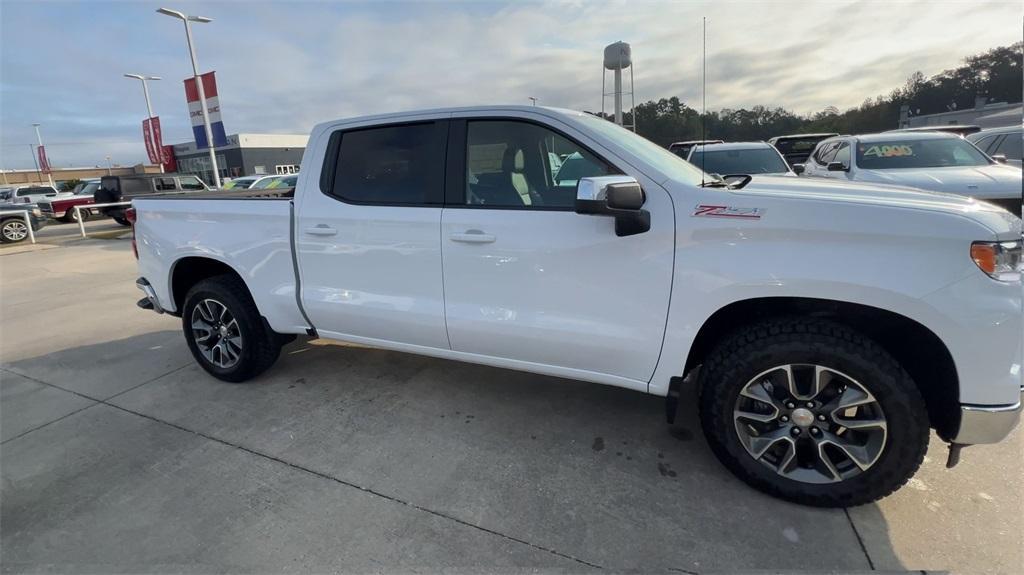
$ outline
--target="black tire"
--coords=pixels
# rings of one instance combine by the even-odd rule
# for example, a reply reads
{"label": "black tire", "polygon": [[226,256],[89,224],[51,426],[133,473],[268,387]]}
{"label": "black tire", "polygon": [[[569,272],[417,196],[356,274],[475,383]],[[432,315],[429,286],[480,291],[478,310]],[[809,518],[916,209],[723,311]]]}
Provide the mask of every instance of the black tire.
{"label": "black tire", "polygon": [[[923,398],[911,378],[893,358],[872,340],[841,324],[814,318],[781,318],[750,325],[725,338],[711,353],[702,367],[699,404],[702,427],[712,450],[722,463],[739,478],[765,493],[801,504],[824,507],[848,507],[872,502],[891,493],[906,483],[919,467],[926,453],[929,437],[929,422]],[[740,437],[734,411],[739,404],[741,392],[778,365],[805,364],[821,366],[848,374],[872,396],[884,415],[885,429],[880,452],[868,468],[853,471],[852,475],[832,483],[810,483],[785,476],[746,449]],[[801,431],[815,432],[819,438],[823,431],[813,427],[795,431],[796,412],[793,418],[781,418],[796,441]],[[792,449],[798,465],[802,453],[821,462],[820,450],[799,451],[795,445],[781,450]],[[814,441],[807,432],[802,441]],[[781,393],[768,385],[769,392]],[[777,468],[785,468],[787,464],[777,463]],[[822,427],[833,424],[827,420]]]}
{"label": "black tire", "polygon": [[19,243],[29,238],[26,225],[23,219],[19,217],[4,219],[0,224],[0,240],[3,243]]}
{"label": "black tire", "polygon": [[116,221],[115,222],[123,226],[130,227],[131,223],[126,219],[122,217],[116,217],[116,216],[112,218]]}
{"label": "black tire", "polygon": [[[282,346],[283,336],[271,330],[260,314],[245,285],[238,277],[231,275],[221,275],[200,281],[187,293],[182,310],[182,326],[186,341],[195,359],[207,372],[221,380],[236,383],[252,379],[272,366],[278,357]],[[214,360],[208,359],[201,350],[192,326],[192,318],[197,305],[207,300],[213,300],[223,305],[237,323],[237,327],[243,344],[236,363],[227,367],[218,366]]]}

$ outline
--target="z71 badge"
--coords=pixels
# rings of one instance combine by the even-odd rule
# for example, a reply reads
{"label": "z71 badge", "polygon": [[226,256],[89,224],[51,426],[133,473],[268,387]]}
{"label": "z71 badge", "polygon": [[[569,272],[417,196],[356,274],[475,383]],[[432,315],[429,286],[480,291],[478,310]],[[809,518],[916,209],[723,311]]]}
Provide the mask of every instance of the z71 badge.
{"label": "z71 badge", "polygon": [[702,205],[696,206],[692,216],[751,219],[760,219],[766,210],[761,208],[751,208],[716,205]]}

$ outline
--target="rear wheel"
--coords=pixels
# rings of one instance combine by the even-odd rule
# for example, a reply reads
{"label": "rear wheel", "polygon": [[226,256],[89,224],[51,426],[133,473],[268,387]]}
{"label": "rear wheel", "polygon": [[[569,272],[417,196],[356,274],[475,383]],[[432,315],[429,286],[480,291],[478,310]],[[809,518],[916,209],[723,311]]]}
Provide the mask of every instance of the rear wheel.
{"label": "rear wheel", "polygon": [[122,217],[118,217],[116,216],[112,218],[119,224],[123,226],[131,226],[131,223],[126,219]]}
{"label": "rear wheel", "polygon": [[841,325],[818,319],[794,318],[768,321],[743,329],[724,341],[711,353],[701,373],[701,417],[703,429],[715,454],[734,473],[749,484],[772,495],[800,503],[828,507],[859,505],[885,496],[904,484],[920,466],[927,448],[929,429],[924,401],[912,380],[892,357],[871,340]]}
{"label": "rear wheel", "polygon": [[190,350],[198,363],[210,374],[225,381],[240,382],[253,378],[269,368],[277,360],[283,341],[282,335],[271,330],[260,315],[245,286],[236,276],[224,275],[202,280],[192,288],[186,297],[182,312],[183,331]]}
{"label": "rear wheel", "polygon": [[28,227],[22,219],[16,219],[12,218],[4,221],[0,226],[0,240],[5,243],[15,243],[23,241],[28,237]]}

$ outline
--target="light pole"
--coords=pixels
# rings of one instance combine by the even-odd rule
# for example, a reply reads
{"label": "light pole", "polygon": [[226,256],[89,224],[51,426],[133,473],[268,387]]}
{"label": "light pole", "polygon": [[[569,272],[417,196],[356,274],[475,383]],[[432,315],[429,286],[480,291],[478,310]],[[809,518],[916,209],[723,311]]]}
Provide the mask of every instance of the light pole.
{"label": "light pole", "polygon": [[532,101],[532,105],[535,106],[537,106],[536,105],[538,98],[534,97],[528,97],[528,99]]}
{"label": "light pole", "polygon": [[[34,127],[37,138],[38,145],[41,149],[43,147],[43,143],[41,137],[40,128],[39,128],[41,124],[37,123],[33,123],[33,128]],[[50,186],[56,188],[50,171],[48,166],[46,166],[47,170],[47,175]],[[37,162],[37,172],[40,167]],[[38,148],[36,154],[38,156]]]}
{"label": "light pole", "polygon": [[191,27],[191,22],[208,23],[213,20],[207,17],[187,15],[181,12],[165,8],[159,8],[156,12],[180,19],[184,23],[189,51],[202,112],[205,132],[207,140],[215,187],[220,189],[221,183],[216,158],[212,130],[209,118],[206,100],[198,65],[195,51],[192,40]]}
{"label": "light pole", "polygon": [[[137,74],[129,74],[127,73],[123,75],[128,78],[132,78],[140,80],[143,87],[147,110],[148,118],[154,118],[147,82],[149,80],[161,80],[161,77],[153,76],[148,76]],[[160,163],[160,173],[165,173],[162,160]],[[163,159],[163,150],[157,150],[157,154]]]}
{"label": "light pole", "polygon": [[108,155],[104,158],[107,160],[108,166],[108,176],[112,176],[112,171],[111,156]]}

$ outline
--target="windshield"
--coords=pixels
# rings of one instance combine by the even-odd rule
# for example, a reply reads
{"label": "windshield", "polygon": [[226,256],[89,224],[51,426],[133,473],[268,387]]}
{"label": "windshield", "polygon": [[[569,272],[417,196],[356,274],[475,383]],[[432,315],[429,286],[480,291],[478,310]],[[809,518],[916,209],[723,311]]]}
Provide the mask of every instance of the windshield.
{"label": "windshield", "polygon": [[249,187],[252,189],[263,189],[269,187],[270,185],[278,180],[278,178],[263,178],[258,181]]}
{"label": "windshield", "polygon": [[687,184],[699,185],[703,178],[702,172],[696,167],[664,148],[624,128],[602,118],[588,114],[583,114],[580,118],[596,131],[652,165],[661,172]]}
{"label": "windshield", "polygon": [[971,144],[958,137],[952,138],[917,140],[895,140],[876,142],[861,142],[857,144],[856,162],[858,167],[865,169],[929,168],[963,166],[980,166],[990,164],[989,160]]}
{"label": "windshield", "polygon": [[88,183],[83,186],[77,193],[77,195],[93,196],[95,192],[99,189],[100,185],[97,181],[97,183]]}
{"label": "windshield", "polygon": [[698,148],[691,155],[690,162],[699,168],[703,168],[705,172],[723,175],[744,174],[788,173],[788,167],[776,151],[771,149],[763,148],[734,149],[730,150],[703,150]]}

